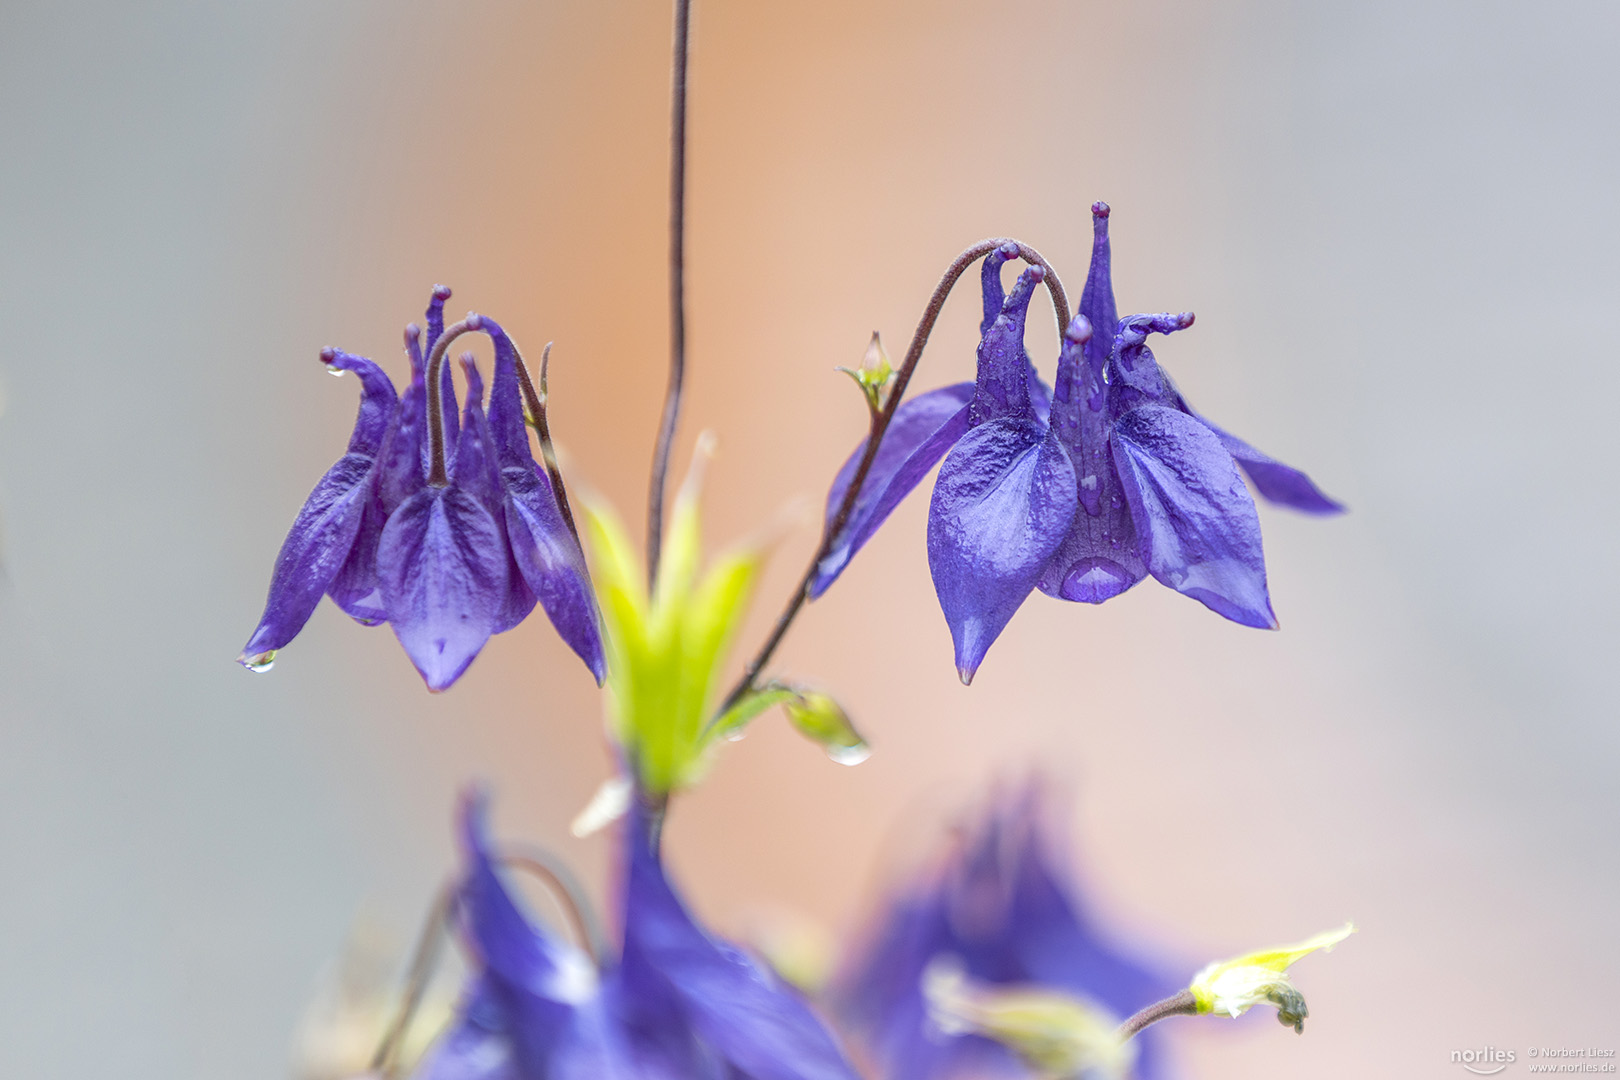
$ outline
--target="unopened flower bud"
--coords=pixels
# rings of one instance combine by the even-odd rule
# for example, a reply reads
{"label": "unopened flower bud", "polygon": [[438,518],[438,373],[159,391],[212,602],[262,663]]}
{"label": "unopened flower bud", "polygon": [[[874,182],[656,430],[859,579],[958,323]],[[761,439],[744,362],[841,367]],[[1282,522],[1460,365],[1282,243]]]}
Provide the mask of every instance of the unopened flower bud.
{"label": "unopened flower bud", "polygon": [[881,409],[885,403],[886,391],[894,372],[882,344],[878,333],[874,332],[860,366],[856,369],[842,367],[836,368],[851,376],[860,388],[874,411]]}
{"label": "unopened flower bud", "polygon": [[795,694],[783,702],[783,708],[795,728],[823,748],[830,758],[841,764],[857,765],[870,757],[870,747],[853,725],[844,709],[830,696],[818,691],[795,688]]}

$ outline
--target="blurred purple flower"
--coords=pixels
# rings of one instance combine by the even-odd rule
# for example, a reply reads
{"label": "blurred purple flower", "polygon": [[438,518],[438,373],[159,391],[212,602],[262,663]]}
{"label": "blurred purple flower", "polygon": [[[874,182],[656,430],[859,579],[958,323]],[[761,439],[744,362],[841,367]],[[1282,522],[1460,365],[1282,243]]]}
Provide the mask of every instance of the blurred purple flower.
{"label": "blurred purple flower", "polygon": [[[1344,508],[1320,492],[1305,474],[1273,459],[1193,413],[1147,349],[1146,338],[1190,327],[1192,313],[1117,317],[1112,290],[1106,204],[1094,205],[1094,250],[1079,311],[1067,330],[1050,396],[1036,376],[1022,344],[1026,312],[1042,268],[1026,268],[1009,296],[1001,288],[1000,268],[1019,253],[1011,243],[985,257],[983,268],[984,311],[976,383],[950,386],[921,395],[899,407],[847,524],[811,582],[811,596],[821,595],[887,516],[943,456],[930,507],[928,549],[935,589],[953,636],[958,674],[967,683],[1016,610],[1035,587],[1060,599],[1100,604],[1150,575],[1233,621],[1258,628],[1276,628],[1266,583],[1258,518],[1239,466],[1264,498],[1311,513],[1332,514]],[[826,505],[829,523],[848,489],[863,448],[857,448],[835,480]]]}
{"label": "blurred purple flower", "polygon": [[[937,965],[956,967],[969,979],[992,986],[1033,986],[1064,991],[1084,998],[1120,1020],[1177,990],[1176,983],[1114,949],[1050,858],[1050,830],[1041,792],[1033,785],[1012,798],[997,801],[983,821],[963,836],[941,866],[891,899],[832,993],[837,1014],[888,1080],[954,1080],[972,1077],[1027,1077],[1032,1075],[1006,1047],[978,1035],[947,1034],[932,1020],[924,986],[926,974]],[[1139,1035],[1135,1075],[1141,1080],[1162,1080],[1171,1075],[1157,1031]]]}
{"label": "blurred purple flower", "polygon": [[[348,451],[318,484],[295,521],[276,562],[265,612],[239,660],[254,670],[267,670],[278,651],[298,634],[325,593],[362,625],[390,624],[431,691],[453,685],[490,637],[520,623],[540,600],[558,631],[600,682],[606,673],[595,605],[581,548],[566,524],[547,476],[530,454],[519,393],[516,350],[495,321],[472,315],[467,326],[491,337],[495,347],[495,371],[488,417],[483,413],[483,383],[471,358],[463,358],[469,396],[459,421],[450,364],[440,366],[441,416],[429,418],[424,340],[415,324],[405,331],[413,378],[402,398],[374,361],[327,348],[321,359],[335,375],[352,370],[362,379],[362,401]],[[427,313],[428,354],[444,333],[443,305],[451,290],[436,288]],[[442,423],[445,477],[441,484],[433,479],[428,423]]]}
{"label": "blurred purple flower", "polygon": [[477,967],[454,1024],[416,1073],[417,1080],[596,1080],[614,1077],[667,1080],[857,1080],[831,1035],[796,993],[734,947],[709,936],[694,923],[669,884],[653,847],[646,813],[639,808],[626,818],[622,957],[601,973],[583,952],[540,931],[520,909],[501,879],[488,837],[484,798],[472,794],[462,804],[461,840],[467,867],[458,895],[461,927]]}

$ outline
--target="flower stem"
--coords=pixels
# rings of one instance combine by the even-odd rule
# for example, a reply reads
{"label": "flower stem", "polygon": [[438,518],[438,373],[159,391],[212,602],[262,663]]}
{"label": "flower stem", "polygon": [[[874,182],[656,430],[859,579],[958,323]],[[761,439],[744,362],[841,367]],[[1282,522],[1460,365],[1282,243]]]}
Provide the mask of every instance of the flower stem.
{"label": "flower stem", "polygon": [[383,1077],[395,1077],[398,1066],[398,1052],[433,974],[444,936],[455,902],[455,890],[449,883],[440,888],[421,931],[412,957],[400,1006],[377,1048],[369,1065],[369,1071]]}
{"label": "flower stem", "polygon": [[1176,994],[1147,1006],[1125,1021],[1118,1029],[1117,1036],[1121,1042],[1127,1041],[1152,1024],[1171,1016],[1197,1014],[1196,1000],[1190,990],[1183,989]]}
{"label": "flower stem", "polygon": [[649,595],[656,584],[660,561],[665,488],[670,454],[680,410],[684,376],[686,343],[684,273],[684,225],[685,211],[687,82],[690,0],[675,0],[674,50],[672,88],[670,202],[670,367],[663,412],[655,446],[649,489],[647,527],[647,563]]}
{"label": "flower stem", "polygon": [[965,270],[983,256],[1010,242],[1016,243],[1023,260],[1046,270],[1044,281],[1050,293],[1056,315],[1060,341],[1070,319],[1068,300],[1056,272],[1036,250],[1022,243],[999,238],[978,242],[957,256],[938,283],[917,326],[883,410],[873,411],[865,449],[853,478],[816,551],[765,642],[746,667],[742,677],[725,698],[716,715],[722,715],[754,689],[762,668],[766,665],[808,598],[809,588],[821,560],[826,557],[849,520],[885,434],[899,406],[948,295]]}

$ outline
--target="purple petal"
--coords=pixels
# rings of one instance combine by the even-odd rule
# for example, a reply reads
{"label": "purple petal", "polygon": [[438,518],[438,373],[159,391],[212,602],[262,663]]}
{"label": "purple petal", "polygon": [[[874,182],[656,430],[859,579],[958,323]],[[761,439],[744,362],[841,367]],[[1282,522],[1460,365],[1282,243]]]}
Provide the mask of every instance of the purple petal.
{"label": "purple petal", "polygon": [[[1003,1048],[980,1038],[944,1036],[931,1022],[921,986],[924,973],[934,960],[951,956],[973,980],[1002,985],[1037,985],[1060,988],[1100,1002],[1121,1018],[1173,991],[1175,986],[1116,951],[1104,930],[1089,918],[1070,880],[1050,860],[1045,827],[1051,818],[1032,790],[999,803],[956,842],[947,860],[892,900],[836,986],[833,997],[841,1014],[870,1050],[880,1075],[895,1080],[939,1080],[949,1077],[1028,1075]],[[1150,1031],[1139,1038],[1143,1054],[1133,1075],[1152,1080],[1165,1076],[1153,1047],[1159,1033]]]}
{"label": "purple petal", "polygon": [[[386,519],[377,496],[375,468],[371,492],[366,499],[361,523],[344,564],[328,586],[327,593],[340,608],[363,625],[376,625],[386,619],[379,595],[376,561],[377,542]],[[361,414],[350,442],[350,451],[379,455],[388,442],[398,417],[399,402],[392,383],[376,364],[368,360],[330,349],[322,358],[331,369],[357,371],[365,388]]]}
{"label": "purple petal", "polygon": [[1211,430],[1248,476],[1258,492],[1269,501],[1311,514],[1330,515],[1346,512],[1345,506],[1323,493],[1305,473],[1280,462],[1220,428],[1204,417],[1187,409],[1189,413]]}
{"label": "purple petal", "polygon": [[1034,417],[1030,389],[1032,366],[1024,349],[1024,331],[1028,308],[1035,288],[1044,278],[1045,271],[1039,266],[1031,266],[1022,272],[1012,292],[1004,301],[1000,312],[988,331],[984,333],[979,346],[975,391],[970,407],[969,427],[1006,416],[1018,421]]}
{"label": "purple petal", "polygon": [[1077,501],[1074,471],[1062,447],[1032,421],[1002,419],[977,426],[960,441],[942,464],[931,502],[928,535],[929,562],[936,591],[955,643],[956,665],[963,682],[968,683],[993,642],[1032,589],[1074,518]]}
{"label": "purple petal", "polygon": [[378,493],[384,512],[391,515],[399,506],[424,487],[426,474],[425,451],[426,439],[425,364],[416,327],[407,327],[406,341],[412,372],[412,379],[400,401],[396,423],[379,458]]}
{"label": "purple petal", "polygon": [[386,621],[386,611],[381,598],[377,553],[382,531],[387,519],[376,490],[376,479],[379,469],[374,468],[370,494],[366,498],[361,523],[343,566],[328,586],[327,593],[344,612],[362,625],[375,626]]}
{"label": "purple petal", "polygon": [[1168,406],[1147,405],[1124,414],[1116,423],[1112,437],[1113,456],[1139,538],[1139,552],[1152,576],[1233,621],[1259,628],[1277,628],[1267,590],[1259,524],[1254,504],[1230,455],[1213,432],[1193,418]]}
{"label": "purple petal", "polygon": [[[575,1078],[637,1074],[612,1066],[626,1055],[618,1049],[619,1036],[603,1008],[603,990],[585,953],[540,931],[505,886],[488,833],[486,797],[475,788],[463,795],[458,828],[466,871],[458,890],[458,913],[467,943],[483,969],[459,1011],[456,1034],[462,1036],[471,1054],[481,1052],[495,1059],[504,1047],[515,1064],[517,1077]],[[433,1080],[456,1080],[457,1073],[446,1073]]]}
{"label": "purple petal", "polygon": [[562,517],[547,478],[533,468],[516,467],[501,470],[505,489],[504,521],[515,563],[527,585],[540,602],[559,635],[589,668],[600,686],[606,679],[606,663],[598,625],[596,602],[582,553]]}
{"label": "purple petal", "polygon": [[347,454],[328,471],[305,502],[278,555],[265,608],[259,624],[238,659],[246,666],[257,667],[271,661],[268,655],[282,648],[298,634],[345,562],[358,533],[371,492],[373,460],[365,455]]}
{"label": "purple petal", "polygon": [[[711,938],[696,926],[665,878],[656,855],[633,827],[628,838],[629,858],[624,954],[621,972],[625,985],[655,995],[659,988],[672,997],[691,1028],[734,1072],[753,1080],[855,1080],[856,1075],[828,1031],[795,992],[782,985],[775,976],[734,947]],[[665,1022],[676,1027],[683,1021],[668,1015]]]}
{"label": "purple petal", "polygon": [[[321,358],[331,371],[354,371],[361,380],[362,395],[348,451],[322,478],[302,507],[278,555],[264,612],[240,659],[250,667],[269,662],[267,655],[287,645],[302,628],[325,593],[338,579],[355,546],[375,488],[375,462],[397,410],[397,396],[391,381],[372,361],[335,350],[325,350]],[[363,579],[367,567],[355,570],[355,581]]]}
{"label": "purple petal", "polygon": [[494,344],[495,358],[488,421],[504,496],[503,518],[516,566],[527,588],[536,596],[561,637],[588,666],[599,685],[606,679],[606,663],[600,636],[596,604],[582,550],[564,520],[550,482],[532,457],[519,388],[516,349],[509,336],[494,320],[483,317],[480,328]]}
{"label": "purple petal", "polygon": [[1103,376],[1106,357],[1093,354],[1091,325],[1084,315],[1076,315],[1066,332],[1055,383],[1051,416],[1052,430],[1068,454],[1076,473],[1078,504],[1068,532],[1042,573],[1037,586],[1048,595],[1072,601],[1098,604],[1130,588],[1147,573],[1136,551],[1136,534],[1110,456],[1108,438],[1110,422],[1106,409],[1107,388]]}
{"label": "purple petal", "polygon": [[488,972],[500,981],[536,995],[562,1007],[581,995],[560,982],[571,977],[580,962],[589,962],[578,950],[541,934],[510,895],[497,868],[494,847],[489,835],[487,794],[475,786],[463,793],[458,814],[458,840],[466,870],[458,888],[458,914],[469,943]]}
{"label": "purple petal", "polygon": [[[480,499],[499,523],[504,523],[505,492],[495,457],[493,436],[482,408],[482,381],[475,363],[465,362],[463,366],[468,384],[468,398],[464,412],[457,454],[459,469],[456,479],[457,485]],[[514,553],[510,558],[507,596],[494,633],[502,633],[521,623],[535,606],[536,596],[521,573],[521,568]]]}
{"label": "purple petal", "polygon": [[482,316],[480,327],[492,341],[495,353],[495,360],[488,418],[494,438],[497,458],[503,468],[521,464],[533,465],[518,377],[516,348],[508,335],[494,320]]}
{"label": "purple petal", "polygon": [[378,555],[382,595],[390,624],[431,691],[445,690],[462,674],[498,626],[507,599],[509,558],[506,537],[486,507],[474,496],[455,486],[425,487],[391,514],[381,538]]}
{"label": "purple petal", "polygon": [[395,415],[398,399],[393,383],[379,366],[369,359],[333,349],[326,349],[321,354],[322,363],[333,373],[354,372],[361,381],[362,394],[356,421],[348,447],[349,452],[374,457],[380,452]]}
{"label": "purple petal", "polygon": [[[905,401],[894,414],[849,517],[837,541],[818,566],[808,594],[812,600],[822,595],[886,518],[967,430],[967,404],[975,392],[973,383],[963,383],[934,390]],[[857,469],[867,443],[863,440],[837,474],[827,497],[825,527],[830,527]]]}

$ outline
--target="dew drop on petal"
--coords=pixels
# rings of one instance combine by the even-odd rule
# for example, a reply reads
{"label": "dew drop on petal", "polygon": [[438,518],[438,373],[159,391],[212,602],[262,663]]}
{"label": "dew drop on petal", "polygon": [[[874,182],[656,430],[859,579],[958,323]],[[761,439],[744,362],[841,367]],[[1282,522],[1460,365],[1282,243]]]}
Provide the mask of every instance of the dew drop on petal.
{"label": "dew drop on petal", "polygon": [[328,374],[337,377],[342,377],[345,373],[345,369],[334,366],[328,366],[326,370]]}
{"label": "dew drop on petal", "polygon": [[828,746],[826,750],[828,757],[835,762],[847,766],[855,766],[867,760],[871,755],[871,749],[868,743],[861,742],[851,746]]}
{"label": "dew drop on petal", "polygon": [[264,673],[270,671],[274,665],[278,650],[270,650],[250,656],[244,656],[239,659],[240,663],[249,670],[256,673]]}

